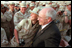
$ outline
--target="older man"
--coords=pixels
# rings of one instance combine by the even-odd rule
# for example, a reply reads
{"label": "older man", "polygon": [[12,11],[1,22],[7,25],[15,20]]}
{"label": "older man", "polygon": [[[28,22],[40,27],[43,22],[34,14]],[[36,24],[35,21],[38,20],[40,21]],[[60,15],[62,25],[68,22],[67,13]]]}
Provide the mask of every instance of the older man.
{"label": "older man", "polygon": [[41,27],[41,31],[39,31],[33,40],[33,45],[31,46],[36,47],[58,47],[60,43],[61,37],[59,30],[55,24],[53,20],[56,18],[56,11],[52,8],[46,8],[42,9],[39,13],[39,18],[38,16],[39,24],[39,25],[43,26]]}
{"label": "older man", "polygon": [[[33,38],[35,35],[35,34],[38,30],[40,26],[39,26],[37,18],[38,17],[38,13],[36,12],[40,11],[36,8],[35,7],[33,11],[31,11],[31,18],[29,19],[24,19],[20,21],[21,22],[17,24],[19,25],[15,26],[15,33],[14,31],[15,36],[11,41],[11,45],[15,47],[20,45],[18,45],[20,42],[19,38],[20,40],[21,38],[24,39],[25,45],[22,46],[25,47],[31,47],[29,46],[33,43],[31,43]],[[22,28],[22,26],[23,26],[23,27]],[[18,35],[17,36],[17,34],[18,34]],[[15,41],[14,42],[14,40],[15,40]]]}

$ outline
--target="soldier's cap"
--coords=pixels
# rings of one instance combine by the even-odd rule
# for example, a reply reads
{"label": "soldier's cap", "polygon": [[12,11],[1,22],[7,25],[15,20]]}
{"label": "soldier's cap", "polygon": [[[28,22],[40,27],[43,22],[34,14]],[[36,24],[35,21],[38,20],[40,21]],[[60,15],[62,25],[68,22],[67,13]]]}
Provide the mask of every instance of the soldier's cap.
{"label": "soldier's cap", "polygon": [[66,4],[67,5],[71,4],[71,1],[67,1]]}
{"label": "soldier's cap", "polygon": [[27,3],[20,3],[20,7],[27,7],[26,4]]}
{"label": "soldier's cap", "polygon": [[59,10],[62,11],[64,11],[64,6],[60,6]]}
{"label": "soldier's cap", "polygon": [[61,9],[62,9],[66,8],[63,6],[58,7]]}
{"label": "soldier's cap", "polygon": [[34,13],[38,15],[38,12],[41,10],[39,8],[35,8],[30,12],[33,13]]}
{"label": "soldier's cap", "polygon": [[18,3],[15,3],[15,6],[18,6]]}
{"label": "soldier's cap", "polygon": [[31,3],[27,2],[26,5],[29,5]]}
{"label": "soldier's cap", "polygon": [[46,4],[46,7],[52,7],[52,5],[50,4]]}
{"label": "soldier's cap", "polygon": [[31,2],[30,7],[35,6],[35,5],[36,4],[32,3]]}
{"label": "soldier's cap", "polygon": [[15,3],[13,2],[8,3],[11,5],[14,4],[15,6]]}
{"label": "soldier's cap", "polygon": [[46,3],[44,1],[42,5],[45,5]]}
{"label": "soldier's cap", "polygon": [[40,10],[41,10],[45,7],[41,6],[36,7]]}
{"label": "soldier's cap", "polygon": [[53,3],[57,3],[57,1],[52,1]]}
{"label": "soldier's cap", "polygon": [[52,1],[47,1],[47,3],[52,3]]}
{"label": "soldier's cap", "polygon": [[44,4],[40,2],[39,5],[40,5]]}
{"label": "soldier's cap", "polygon": [[52,7],[57,7],[57,4],[56,3],[52,3]]}
{"label": "soldier's cap", "polygon": [[1,3],[2,4],[4,5],[4,2],[2,0]]}
{"label": "soldier's cap", "polygon": [[23,3],[25,3],[25,1],[20,2]]}

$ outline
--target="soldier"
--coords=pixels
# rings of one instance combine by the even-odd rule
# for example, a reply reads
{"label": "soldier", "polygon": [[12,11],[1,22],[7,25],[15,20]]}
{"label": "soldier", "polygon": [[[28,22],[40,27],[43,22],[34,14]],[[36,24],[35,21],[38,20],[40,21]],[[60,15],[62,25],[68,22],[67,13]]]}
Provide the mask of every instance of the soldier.
{"label": "soldier", "polygon": [[52,4],[52,1],[47,1],[48,4]]}
{"label": "soldier", "polygon": [[[7,15],[5,11],[3,15],[3,11],[1,13],[1,27],[4,28],[7,36],[8,41],[10,42],[10,31],[8,26],[9,26],[8,22],[10,18],[8,20],[8,16],[5,15]],[[4,9],[0,9],[2,10]]]}
{"label": "soldier", "polygon": [[10,22],[10,26],[11,38],[13,37],[14,28],[14,24],[13,19],[14,19],[14,15],[16,12],[14,9],[15,3],[14,2],[10,2],[9,7],[10,9],[9,10],[10,16],[11,14],[12,18]]}
{"label": "soldier", "polygon": [[29,4],[31,3],[27,2],[26,3],[26,7],[27,5],[26,12],[29,17],[28,18],[30,17],[30,11],[29,13],[30,7],[29,8],[30,5]]}
{"label": "soldier", "polygon": [[10,42],[8,42],[5,30],[1,27],[1,47],[9,47],[8,44]]}
{"label": "soldier", "polygon": [[35,4],[36,4],[35,7],[38,7],[39,5],[39,1],[36,1]]}
{"label": "soldier", "polygon": [[37,20],[39,9],[38,8],[34,8],[32,12],[31,10],[31,18],[29,19],[24,19],[20,21],[17,25],[16,27],[15,25],[15,33],[14,31],[15,37],[13,37],[13,39],[11,40],[11,44],[14,48],[15,47],[19,46],[20,40],[18,39],[23,39],[25,43],[26,44],[22,46],[25,47],[30,47],[32,43],[32,40],[39,28],[40,27]]}
{"label": "soldier", "polygon": [[17,13],[19,11],[19,7],[18,3],[15,3],[14,11],[15,10]]}
{"label": "soldier", "polygon": [[[63,28],[63,22],[62,18],[65,16],[64,13],[64,6],[60,6],[59,9],[59,11],[57,13],[56,22],[57,24],[56,25],[58,26],[59,30],[62,30]],[[61,31],[61,37],[63,37],[63,33]]]}
{"label": "soldier", "polygon": [[[65,16],[64,11],[58,11],[58,13],[57,14],[60,14],[60,15],[62,18],[60,19],[60,17],[58,19],[60,19],[60,22],[61,22],[60,25],[58,25],[59,29],[60,29],[61,35],[63,40],[66,35],[66,33],[70,29],[69,24],[67,22],[68,22],[68,18]],[[63,8],[63,9],[60,9],[60,10],[64,10],[64,6],[61,6],[60,8]],[[63,13],[64,15],[62,15]],[[63,16],[63,17],[62,16]],[[66,22],[66,23],[65,22]]]}
{"label": "soldier", "polygon": [[34,3],[30,3],[30,8],[29,12],[30,12],[34,9],[35,5]]}
{"label": "soldier", "polygon": [[64,13],[65,15],[65,24],[69,24],[69,27],[66,33],[66,36],[64,38],[68,43],[71,39],[71,1],[67,1],[66,5],[66,9]]}
{"label": "soldier", "polygon": [[56,3],[52,3],[52,8],[57,12],[58,11],[57,8],[57,4]]}
{"label": "soldier", "polygon": [[22,19],[27,19],[28,16],[26,12],[26,4],[24,3],[20,3],[20,11],[16,13],[15,12],[14,19],[14,23],[15,27]]}
{"label": "soldier", "polygon": [[64,13],[66,13],[64,14],[68,16],[68,20],[70,21],[68,21],[71,27],[71,1],[68,1],[66,4],[66,8]]}
{"label": "soldier", "polygon": [[52,7],[51,3],[50,5],[48,4],[47,4],[46,5],[45,7]]}

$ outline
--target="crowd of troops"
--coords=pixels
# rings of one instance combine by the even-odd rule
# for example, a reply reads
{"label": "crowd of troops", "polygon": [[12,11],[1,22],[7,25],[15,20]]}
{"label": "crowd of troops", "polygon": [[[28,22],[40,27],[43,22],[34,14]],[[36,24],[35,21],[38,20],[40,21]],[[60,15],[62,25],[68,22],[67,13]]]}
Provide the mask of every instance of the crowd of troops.
{"label": "crowd of troops", "polygon": [[[23,1],[21,1],[18,3],[11,2],[8,4],[1,2],[1,47],[19,47],[19,46],[15,37],[15,34],[17,34],[13,32],[17,31],[18,32],[18,36],[20,36],[17,38],[22,38],[26,39],[25,43],[27,43],[23,46],[26,47],[30,47],[31,43],[31,41],[30,40],[34,37],[30,35],[32,34],[33,36],[34,34],[33,30],[34,32],[36,30],[38,25],[37,26],[38,23],[35,24],[33,28],[32,29],[32,24],[30,18],[32,13],[36,13],[34,14],[38,15],[38,12],[45,7],[52,7],[57,13],[56,19],[54,20],[59,29],[61,34],[61,38],[67,41],[68,43],[71,39],[71,1],[48,1],[44,2],[38,1],[33,1],[29,2]],[[25,35],[27,36],[24,36]]]}

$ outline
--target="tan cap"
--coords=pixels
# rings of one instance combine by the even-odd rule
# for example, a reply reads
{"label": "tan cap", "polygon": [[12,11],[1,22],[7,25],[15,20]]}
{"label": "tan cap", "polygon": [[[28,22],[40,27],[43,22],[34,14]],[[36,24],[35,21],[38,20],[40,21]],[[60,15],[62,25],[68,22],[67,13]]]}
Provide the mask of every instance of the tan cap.
{"label": "tan cap", "polygon": [[29,5],[31,3],[27,2],[26,5]]}
{"label": "tan cap", "polygon": [[26,3],[20,3],[20,7],[26,7]]}
{"label": "tan cap", "polygon": [[50,4],[46,4],[46,7],[52,7],[52,5]]}
{"label": "tan cap", "polygon": [[18,6],[18,3],[15,3],[15,6]]}
{"label": "tan cap", "polygon": [[52,3],[52,1],[47,1],[47,3]]}
{"label": "tan cap", "polygon": [[56,3],[52,3],[52,7],[57,7],[57,4]]}
{"label": "tan cap", "polygon": [[25,3],[25,1],[20,2],[23,3]]}
{"label": "tan cap", "polygon": [[66,4],[67,5],[71,4],[71,1],[67,1]]}
{"label": "tan cap", "polygon": [[31,2],[30,7],[35,6],[35,5],[36,4],[32,3]]}
{"label": "tan cap", "polygon": [[13,2],[8,3],[11,5],[12,4],[16,4]]}
{"label": "tan cap", "polygon": [[60,11],[64,11],[65,7],[64,6],[60,6],[59,9]]}
{"label": "tan cap", "polygon": [[37,14],[38,15],[39,8],[35,8],[30,12]]}

